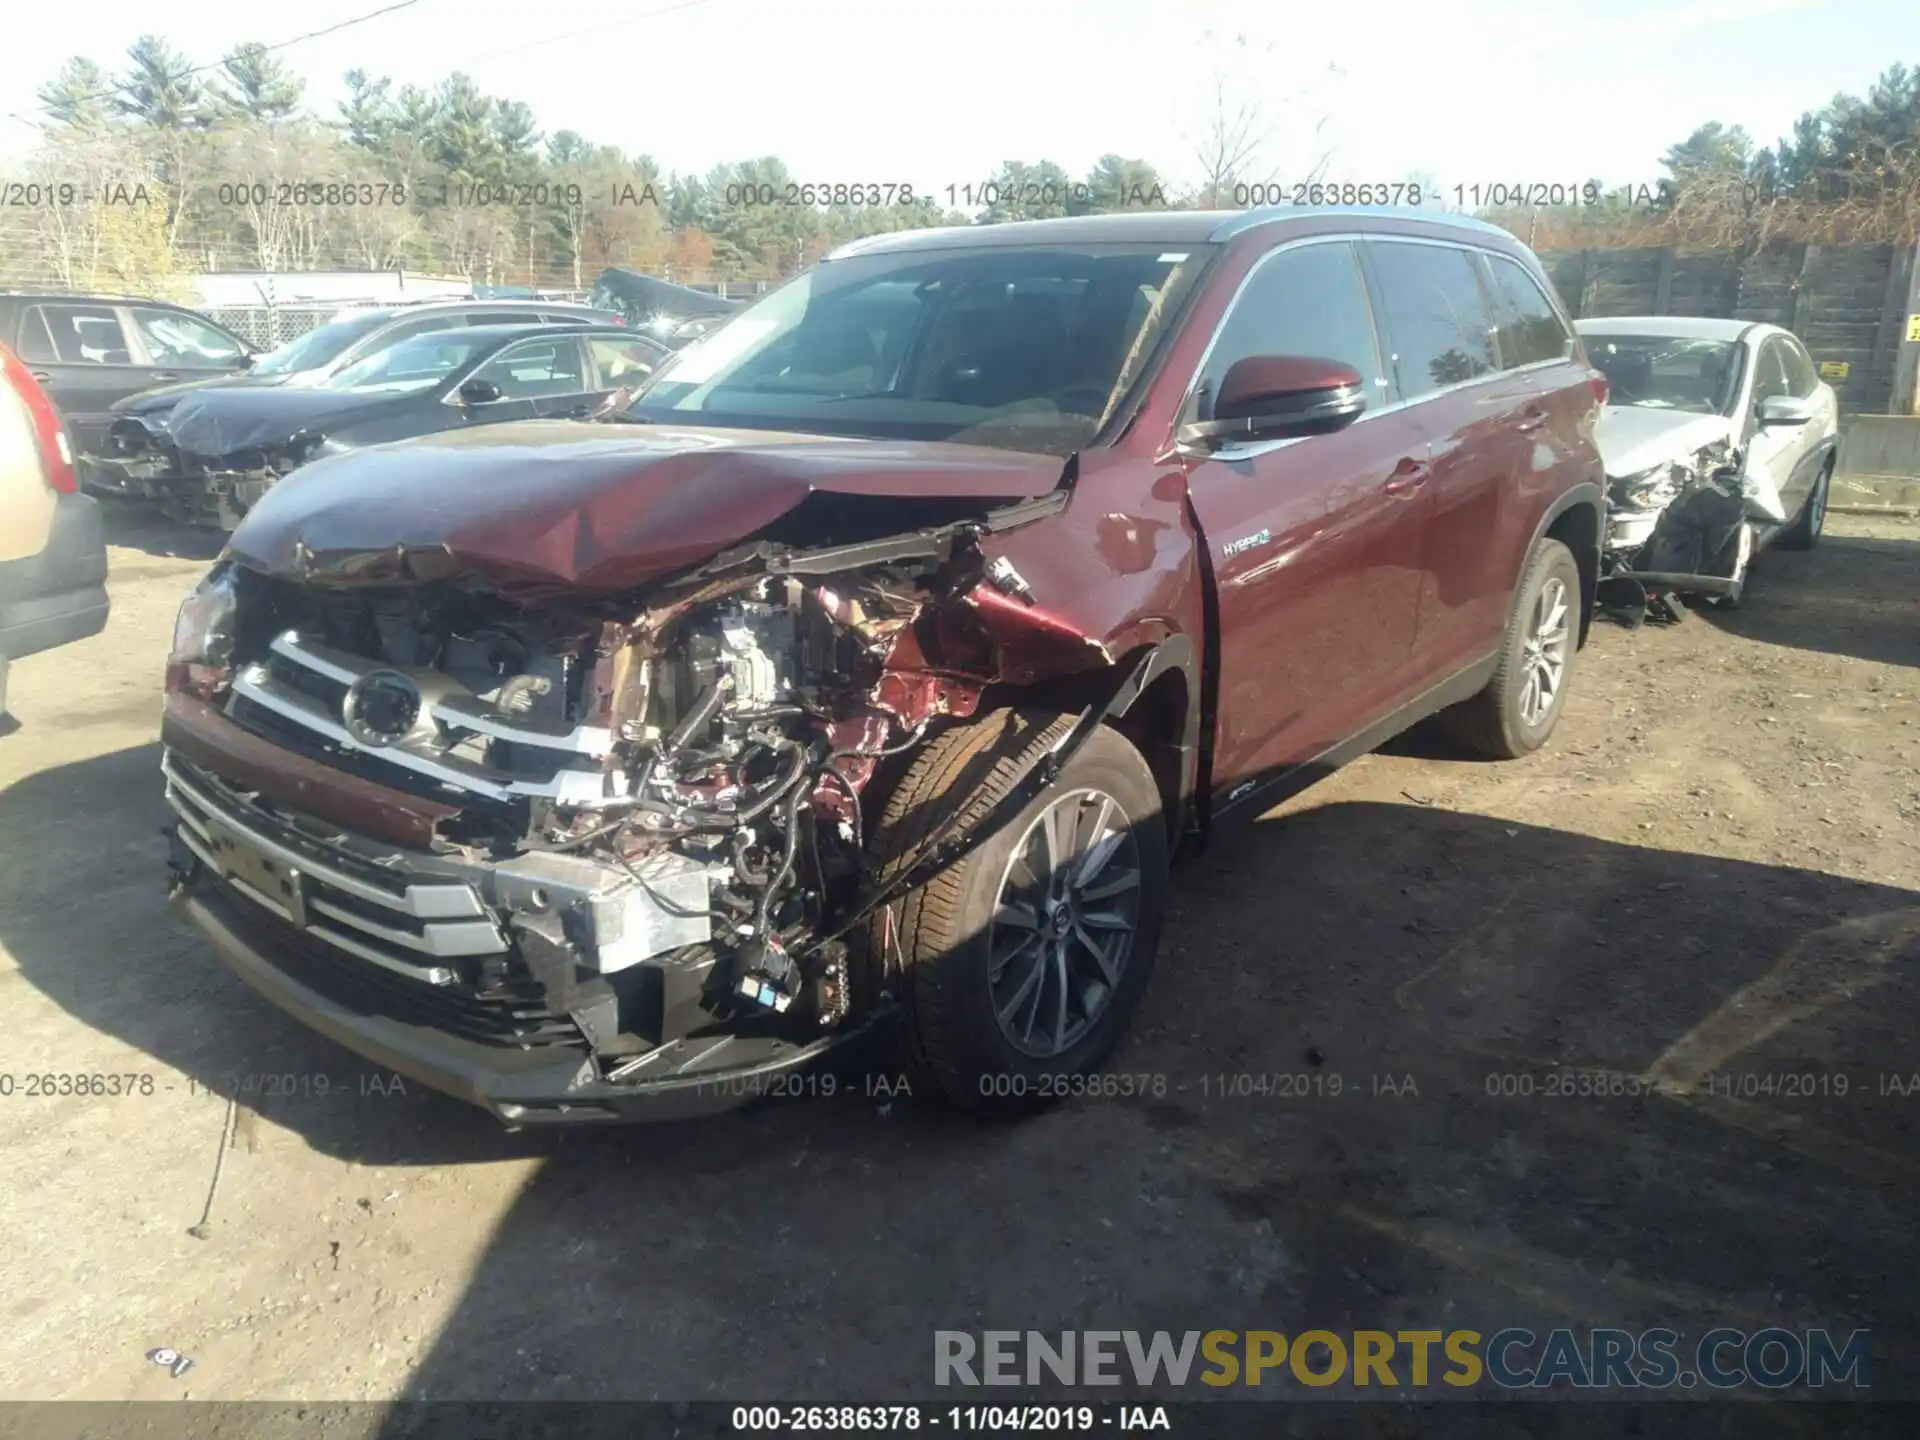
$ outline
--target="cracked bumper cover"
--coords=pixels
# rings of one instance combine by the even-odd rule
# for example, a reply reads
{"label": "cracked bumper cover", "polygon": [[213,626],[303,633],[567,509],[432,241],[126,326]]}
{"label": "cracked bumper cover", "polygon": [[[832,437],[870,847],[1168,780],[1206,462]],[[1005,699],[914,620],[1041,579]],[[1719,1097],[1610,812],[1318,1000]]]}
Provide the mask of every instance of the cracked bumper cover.
{"label": "cracked bumper cover", "polygon": [[[735,1109],[780,1094],[781,1078],[808,1072],[829,1054],[862,1037],[864,1031],[839,1032],[772,1058],[734,1065],[707,1063],[691,1071],[666,1069],[650,1079],[613,1081],[601,1079],[597,1061],[582,1050],[553,1054],[483,1044],[396,1018],[362,1013],[294,979],[268,958],[258,932],[229,906],[190,887],[177,899],[184,916],[208,938],[220,958],[259,994],[312,1029],[370,1061],[428,1087],[485,1109],[510,1126],[605,1123],[624,1120],[685,1118]],[[690,1063],[697,1063],[703,1052],[695,1045]]]}

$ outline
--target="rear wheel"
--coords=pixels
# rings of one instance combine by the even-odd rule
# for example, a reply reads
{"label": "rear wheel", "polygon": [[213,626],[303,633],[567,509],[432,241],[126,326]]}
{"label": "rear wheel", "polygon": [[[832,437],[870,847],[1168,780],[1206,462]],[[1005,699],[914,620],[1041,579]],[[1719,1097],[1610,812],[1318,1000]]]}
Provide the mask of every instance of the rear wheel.
{"label": "rear wheel", "polygon": [[1516,591],[1492,678],[1479,694],[1441,713],[1441,723],[1453,742],[1474,753],[1497,759],[1520,758],[1543,745],[1556,724],[1574,663],[1581,612],[1581,577],[1572,552],[1558,540],[1545,538],[1536,543]]}
{"label": "rear wheel", "polygon": [[[975,1113],[1009,1115],[1033,1110],[1074,1091],[1067,1079],[1096,1068],[1121,1037],[1149,977],[1166,900],[1169,845],[1157,786],[1139,751],[1119,732],[1102,727],[1069,760],[1054,784],[1029,803],[1012,822],[924,886],[877,913],[866,936],[869,984],[899,999],[898,1056],[915,1089]],[[1004,709],[939,737],[922,752],[894,789],[874,835],[884,877],[911,863],[925,842],[957,808],[961,834],[1007,795],[1025,761],[1058,743],[1073,726],[1072,716]]]}
{"label": "rear wheel", "polygon": [[1813,489],[1794,524],[1781,535],[1776,543],[1783,549],[1803,551],[1815,548],[1822,535],[1828,503],[1833,464],[1831,459],[1822,470]]}

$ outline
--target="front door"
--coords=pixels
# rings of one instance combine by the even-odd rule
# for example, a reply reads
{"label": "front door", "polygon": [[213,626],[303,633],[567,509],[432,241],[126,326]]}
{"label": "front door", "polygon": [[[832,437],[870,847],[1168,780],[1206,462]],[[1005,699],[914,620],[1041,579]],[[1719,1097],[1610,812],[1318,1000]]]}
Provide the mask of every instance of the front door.
{"label": "front door", "polygon": [[[1220,804],[1236,804],[1297,765],[1307,762],[1391,709],[1406,671],[1416,619],[1422,534],[1430,502],[1426,447],[1402,412],[1361,417],[1332,435],[1222,447],[1192,462],[1188,489],[1218,587],[1221,679],[1214,761]],[[1210,398],[1233,362],[1252,355],[1305,355],[1343,361],[1367,379],[1372,409],[1391,403],[1394,390],[1381,365],[1368,298],[1352,243],[1332,239],[1283,245],[1256,264],[1221,324],[1182,419],[1209,419]]]}

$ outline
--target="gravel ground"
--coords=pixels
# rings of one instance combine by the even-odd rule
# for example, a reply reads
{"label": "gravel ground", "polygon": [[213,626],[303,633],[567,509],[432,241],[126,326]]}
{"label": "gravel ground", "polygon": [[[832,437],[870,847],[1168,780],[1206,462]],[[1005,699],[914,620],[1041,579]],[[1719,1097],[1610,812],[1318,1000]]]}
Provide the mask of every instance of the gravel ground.
{"label": "gravel ground", "polygon": [[[1183,868],[1154,986],[1114,1070],[1165,1079],[1159,1096],[1077,1101],[1013,1129],[964,1124],[847,1080],[840,1096],[692,1125],[525,1137],[415,1086],[402,1090],[252,996],[164,906],[156,687],[175,606],[207,559],[204,545],[117,514],[108,632],[14,667],[15,730],[0,742],[0,989],[9,1023],[0,1170],[9,1238],[0,1396],[50,1399],[761,1398],[885,1400],[930,1392],[934,1328],[1385,1329],[1579,1325],[1873,1328],[1879,1394],[1916,1394],[1920,1095],[1880,1094],[1885,1078],[1920,1073],[1920,525],[1837,515],[1817,552],[1763,555],[1741,610],[1638,631],[1597,625],[1552,747],[1521,764],[1468,763],[1419,731],[1349,768]],[[25,1076],[49,1072],[145,1076],[120,1098],[27,1098]],[[1548,1095],[1569,1071],[1662,1080],[1660,1095]],[[296,1090],[228,1107],[229,1076],[294,1075]],[[1848,1096],[1765,1093],[1777,1074],[1850,1079]],[[158,1345],[196,1362],[177,1380],[143,1357]]]}

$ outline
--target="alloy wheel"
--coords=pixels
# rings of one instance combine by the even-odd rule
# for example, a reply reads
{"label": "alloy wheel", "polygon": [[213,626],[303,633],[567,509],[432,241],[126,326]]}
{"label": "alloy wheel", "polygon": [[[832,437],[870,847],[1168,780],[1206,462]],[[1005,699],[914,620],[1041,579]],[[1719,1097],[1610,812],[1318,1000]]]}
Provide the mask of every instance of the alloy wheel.
{"label": "alloy wheel", "polygon": [[1541,724],[1557,702],[1566,671],[1571,609],[1566,581],[1554,576],[1543,585],[1534,605],[1531,624],[1523,646],[1519,709],[1522,722],[1531,727]]}
{"label": "alloy wheel", "polygon": [[1043,1060],[1065,1053],[1085,1037],[1112,1001],[1132,957],[1140,916],[1141,863],[1130,819],[1115,798],[1095,789],[1079,789],[1053,799],[1019,837],[1002,877],[988,937],[990,999],[1002,1034],[1020,1052]]}

